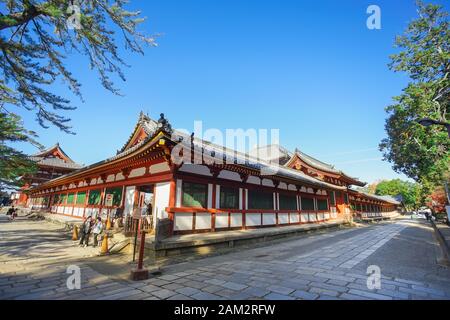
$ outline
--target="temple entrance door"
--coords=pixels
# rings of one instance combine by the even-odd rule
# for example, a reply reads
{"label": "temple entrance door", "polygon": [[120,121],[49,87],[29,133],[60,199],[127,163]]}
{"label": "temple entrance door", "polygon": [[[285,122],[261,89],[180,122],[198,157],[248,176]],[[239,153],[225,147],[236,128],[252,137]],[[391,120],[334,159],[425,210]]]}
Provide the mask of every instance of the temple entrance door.
{"label": "temple entrance door", "polygon": [[[153,207],[153,196],[154,190],[153,192],[154,186],[152,185],[146,185],[144,186],[139,186],[137,187],[138,195],[138,207],[142,209],[146,209],[150,207],[149,206]],[[142,212],[144,214],[148,213],[147,211],[145,212],[146,213]]]}
{"label": "temple entrance door", "polygon": [[147,223],[147,228],[153,228],[154,206],[154,185],[144,185],[137,187],[137,206],[141,213],[141,217],[145,217]]}

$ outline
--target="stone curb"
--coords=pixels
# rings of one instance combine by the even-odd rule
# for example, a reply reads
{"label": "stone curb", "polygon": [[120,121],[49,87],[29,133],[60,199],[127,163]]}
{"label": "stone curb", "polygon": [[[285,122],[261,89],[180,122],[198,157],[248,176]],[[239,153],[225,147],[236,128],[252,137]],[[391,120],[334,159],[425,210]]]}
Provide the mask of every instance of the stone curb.
{"label": "stone curb", "polygon": [[[434,228],[437,239],[440,245],[443,250],[444,256],[443,258],[448,266],[450,266],[450,240],[446,239],[444,234],[442,232],[441,228],[439,228],[436,224],[436,222],[431,219],[431,224]],[[445,226],[446,229],[449,226]]]}

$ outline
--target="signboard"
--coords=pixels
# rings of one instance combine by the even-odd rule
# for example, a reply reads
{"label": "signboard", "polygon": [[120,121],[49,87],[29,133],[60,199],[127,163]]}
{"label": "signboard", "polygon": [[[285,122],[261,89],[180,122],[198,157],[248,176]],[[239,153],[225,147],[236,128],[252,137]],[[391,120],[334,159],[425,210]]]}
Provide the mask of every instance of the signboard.
{"label": "signboard", "polygon": [[450,221],[450,205],[448,205],[447,207],[446,205],[447,217],[448,221]]}
{"label": "signboard", "polygon": [[105,199],[105,206],[113,206],[113,201],[114,195],[112,194],[106,194]]}
{"label": "signboard", "polygon": [[132,214],[133,218],[136,219],[140,219],[142,214],[141,211],[141,209],[136,207],[136,208],[133,209]]}

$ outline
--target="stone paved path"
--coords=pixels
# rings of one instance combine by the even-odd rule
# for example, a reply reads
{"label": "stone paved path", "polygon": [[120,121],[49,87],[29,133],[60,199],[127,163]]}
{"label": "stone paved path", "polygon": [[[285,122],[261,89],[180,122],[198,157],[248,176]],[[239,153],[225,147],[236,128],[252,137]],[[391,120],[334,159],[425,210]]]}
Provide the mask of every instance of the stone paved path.
{"label": "stone paved path", "polygon": [[[286,240],[262,247],[242,249],[232,253],[168,266],[163,269],[162,275],[142,282],[135,282],[114,280],[91,269],[84,261],[86,256],[93,255],[94,251],[86,251],[76,247],[48,223],[23,220],[11,223],[0,221],[0,299],[174,299],[178,300],[199,299],[223,299],[230,300],[251,299],[282,300],[301,299],[450,299],[450,270],[436,263],[436,259],[439,248],[435,240],[432,228],[424,221],[399,220],[360,228],[335,231]],[[81,290],[68,290],[66,283],[69,274],[65,272],[69,265],[79,265],[81,273]],[[381,288],[370,290],[367,286],[367,268],[370,264],[378,266],[381,271]],[[111,263],[116,263],[115,259],[111,259]]]}

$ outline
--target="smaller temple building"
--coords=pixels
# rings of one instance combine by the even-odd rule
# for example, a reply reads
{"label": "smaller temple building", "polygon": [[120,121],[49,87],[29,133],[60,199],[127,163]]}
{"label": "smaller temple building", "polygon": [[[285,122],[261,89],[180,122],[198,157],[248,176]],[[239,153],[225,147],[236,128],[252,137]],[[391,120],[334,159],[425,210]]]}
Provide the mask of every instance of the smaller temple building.
{"label": "smaller temple building", "polygon": [[28,191],[33,188],[43,183],[67,174],[84,167],[82,165],[75,162],[64,152],[58,142],[55,145],[30,156],[29,159],[35,162],[38,168],[35,174],[22,177],[24,184],[20,191],[12,194],[11,199],[14,205],[19,206],[26,206],[28,198]]}

